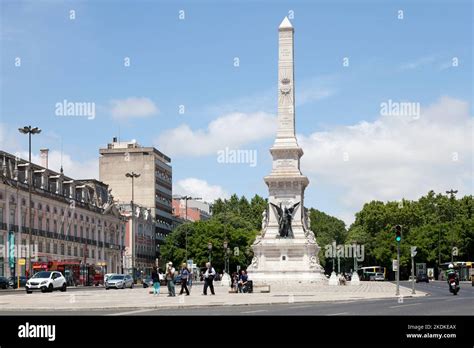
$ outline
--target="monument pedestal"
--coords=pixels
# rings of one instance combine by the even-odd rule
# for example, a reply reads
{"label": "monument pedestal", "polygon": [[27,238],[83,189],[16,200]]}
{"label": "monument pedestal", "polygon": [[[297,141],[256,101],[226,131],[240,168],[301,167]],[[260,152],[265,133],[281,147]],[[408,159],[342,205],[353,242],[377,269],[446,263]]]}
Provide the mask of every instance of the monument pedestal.
{"label": "monument pedestal", "polygon": [[255,255],[252,263],[247,270],[252,281],[257,284],[301,282],[307,283],[318,282],[326,279],[323,273],[316,256],[319,250],[318,244],[313,244],[303,239],[282,239],[262,240],[252,246]]}

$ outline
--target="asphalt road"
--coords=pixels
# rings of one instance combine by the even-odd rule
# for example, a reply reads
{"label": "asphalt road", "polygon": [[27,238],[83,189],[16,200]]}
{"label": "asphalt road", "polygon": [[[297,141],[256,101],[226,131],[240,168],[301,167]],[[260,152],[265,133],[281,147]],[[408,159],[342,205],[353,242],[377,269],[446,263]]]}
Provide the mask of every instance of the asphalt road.
{"label": "asphalt road", "polygon": [[[63,311],[57,310],[53,312],[45,311],[0,311],[0,315],[111,315],[115,316],[128,315],[244,315],[326,315],[330,316],[345,315],[446,315],[472,315],[474,306],[474,287],[469,283],[461,283],[461,289],[457,297],[450,294],[446,282],[430,282],[429,284],[421,283],[416,285],[416,289],[429,293],[429,296],[414,298],[404,298],[401,303],[396,299],[361,300],[353,301],[310,303],[290,303],[286,304],[230,306],[182,308],[171,308],[126,310],[122,309],[112,310]],[[411,283],[405,281],[400,284],[406,287],[411,287]]]}

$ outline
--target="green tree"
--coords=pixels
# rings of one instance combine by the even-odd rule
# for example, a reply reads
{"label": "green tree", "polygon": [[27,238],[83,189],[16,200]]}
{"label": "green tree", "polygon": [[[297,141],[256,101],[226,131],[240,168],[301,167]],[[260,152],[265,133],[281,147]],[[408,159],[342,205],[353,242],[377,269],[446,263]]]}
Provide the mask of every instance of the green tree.
{"label": "green tree", "polygon": [[311,223],[310,229],[315,233],[317,242],[320,248],[321,248],[318,256],[321,264],[328,272],[332,265],[327,265],[328,260],[325,255],[327,247],[334,241],[338,244],[342,244],[346,239],[347,232],[343,221],[338,219],[318,210],[311,208],[309,211]]}

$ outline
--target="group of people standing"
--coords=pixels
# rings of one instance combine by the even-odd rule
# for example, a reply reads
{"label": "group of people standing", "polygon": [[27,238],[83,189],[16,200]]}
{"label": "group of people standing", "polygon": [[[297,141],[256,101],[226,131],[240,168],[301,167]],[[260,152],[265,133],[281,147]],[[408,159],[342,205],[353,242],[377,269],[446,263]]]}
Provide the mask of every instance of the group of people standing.
{"label": "group of people standing", "polygon": [[[168,290],[168,297],[172,297],[176,296],[175,284],[179,274],[180,278],[181,287],[179,295],[183,295],[184,291],[188,297],[190,293],[190,288],[192,288],[192,274],[187,267],[186,263],[183,263],[179,272],[177,272],[173,266],[172,262],[168,262],[165,277]],[[202,295],[207,295],[207,289],[209,288],[212,295],[215,295],[213,283],[216,276],[216,272],[209,261],[206,265],[206,270],[204,274],[204,286]],[[156,267],[154,267],[151,276],[153,284],[153,295],[159,295],[160,291],[160,275]]]}

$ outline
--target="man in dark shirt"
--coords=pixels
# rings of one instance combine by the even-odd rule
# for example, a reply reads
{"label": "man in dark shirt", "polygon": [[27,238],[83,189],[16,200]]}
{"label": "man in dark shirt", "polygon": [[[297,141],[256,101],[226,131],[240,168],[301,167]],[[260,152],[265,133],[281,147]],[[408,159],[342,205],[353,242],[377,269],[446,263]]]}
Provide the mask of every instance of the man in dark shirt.
{"label": "man in dark shirt", "polygon": [[247,292],[247,289],[248,277],[244,269],[243,271],[242,269],[241,274],[239,277],[238,285],[238,289],[240,293],[245,292]]}

